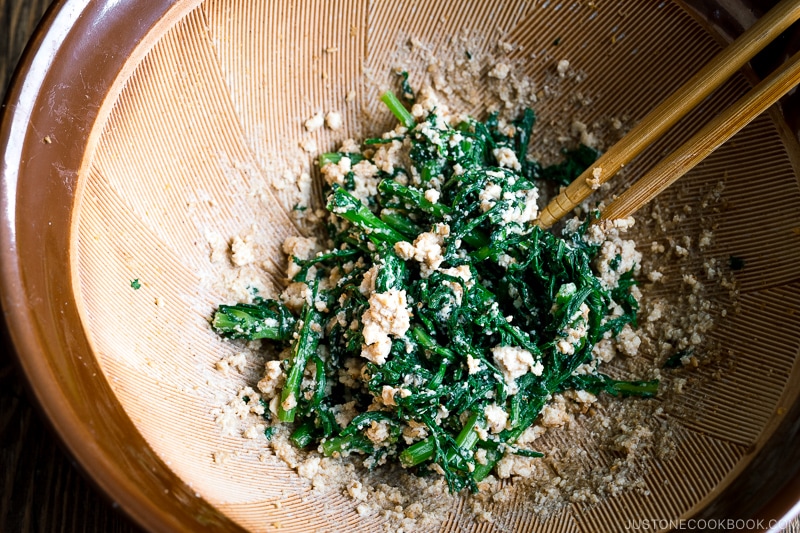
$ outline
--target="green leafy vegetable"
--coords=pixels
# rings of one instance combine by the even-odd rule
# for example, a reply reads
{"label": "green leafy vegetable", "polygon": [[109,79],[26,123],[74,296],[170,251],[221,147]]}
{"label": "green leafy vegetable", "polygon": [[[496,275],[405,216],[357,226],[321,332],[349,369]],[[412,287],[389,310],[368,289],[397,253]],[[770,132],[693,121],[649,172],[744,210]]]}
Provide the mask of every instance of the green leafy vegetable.
{"label": "green leafy vegetable", "polygon": [[[380,97],[403,127],[384,137],[366,141],[361,153],[324,153],[318,161],[327,178],[328,248],[306,257],[292,257],[292,285],[305,287],[301,308],[276,300],[257,299],[252,303],[219,306],[211,324],[218,333],[232,338],[265,339],[290,355],[281,362],[286,382],[277,391],[277,422],[294,423],[290,439],[296,446],[319,448],[325,455],[362,454],[370,467],[392,460],[419,473],[441,472],[452,490],[474,489],[506,453],[539,458],[540,452],[514,443],[534,424],[553,395],[573,390],[617,396],[653,397],[658,391],[658,381],[620,381],[599,372],[592,351],[598,341],[617,335],[627,324],[635,325],[638,304],[631,290],[637,282],[620,255],[607,262],[617,281],[610,287],[594,269],[601,243],[587,235],[597,213],[557,235],[535,227],[539,179],[568,183],[594,162],[599,153],[585,146],[565,152],[565,162],[545,168],[527,156],[536,116],[528,109],[508,129],[495,113],[482,122],[469,118],[453,123],[433,108],[417,120],[391,91]],[[403,97],[410,102],[415,96],[402,73]],[[405,150],[404,158],[386,162],[399,145]]]}

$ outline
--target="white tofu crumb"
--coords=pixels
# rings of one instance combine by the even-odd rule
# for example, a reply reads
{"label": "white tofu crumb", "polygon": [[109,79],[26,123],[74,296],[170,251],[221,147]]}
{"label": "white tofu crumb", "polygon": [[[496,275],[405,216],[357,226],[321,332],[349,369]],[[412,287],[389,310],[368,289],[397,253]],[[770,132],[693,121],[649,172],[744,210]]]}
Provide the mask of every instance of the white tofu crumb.
{"label": "white tofu crumb", "polygon": [[507,147],[501,147],[493,149],[493,154],[497,161],[499,166],[519,171],[521,170],[521,165],[514,151]]}
{"label": "white tofu crumb", "polygon": [[263,436],[266,429],[266,426],[263,424],[255,424],[248,427],[243,434],[244,437],[248,439],[256,439]]}
{"label": "white tofu crumb", "polygon": [[306,138],[299,143],[300,148],[309,154],[315,154],[318,150],[318,146],[316,140],[312,138]]}
{"label": "white tofu crumb", "polygon": [[220,451],[212,452],[212,459],[215,464],[224,464],[228,462],[230,455],[229,453]]}
{"label": "white tofu crumb", "polygon": [[344,404],[338,405],[332,408],[336,422],[343,428],[347,426],[358,413],[355,406],[356,402],[352,401]]}
{"label": "white tofu crumb", "polygon": [[286,411],[294,409],[297,405],[297,400],[294,394],[290,394],[281,404],[282,409]]}
{"label": "white tofu crumb", "polygon": [[570,416],[566,409],[566,405],[563,399],[560,395],[557,395],[552,402],[543,408],[540,415],[541,424],[545,427],[560,427],[566,424],[570,420]]}
{"label": "white tofu crumb", "polygon": [[421,275],[424,277],[428,277],[432,271],[438,270],[444,259],[442,253],[443,237],[449,234],[449,226],[445,224],[437,224],[436,232],[426,232],[422,233],[417,237],[412,245],[405,241],[398,242],[395,246],[395,251],[402,259],[407,260],[414,259],[422,264]]}
{"label": "white tofu crumb", "polygon": [[228,245],[223,237],[219,233],[208,231],[205,236],[209,247],[209,259],[211,263],[218,263],[225,259],[228,247]]}
{"label": "white tofu crumb", "polygon": [[234,236],[230,243],[231,257],[231,262],[237,266],[244,266],[253,263],[256,259],[256,246],[251,232],[243,236]]}
{"label": "white tofu crumb", "polygon": [[525,430],[518,438],[515,443],[519,445],[529,444],[535,441],[547,431],[547,428],[537,425],[532,425]]}
{"label": "white tofu crumb", "polygon": [[556,68],[557,72],[560,77],[565,77],[568,71],[570,66],[570,61],[563,59],[558,61]]}
{"label": "white tofu crumb", "polygon": [[676,255],[681,256],[679,257],[684,257],[688,256],[689,252],[689,250],[679,245],[675,245],[674,248]]}
{"label": "white tofu crumb", "polygon": [[506,479],[513,476],[524,477],[529,477],[532,475],[535,463],[529,458],[516,455],[507,452],[498,463],[496,469],[498,477],[502,479]]}
{"label": "white tofu crumb", "polygon": [[593,134],[589,132],[586,125],[582,122],[578,121],[574,121],[572,124],[572,128],[573,134],[578,136],[581,143],[587,146],[591,147],[595,147],[597,143],[597,139]]}
{"label": "white tofu crumb", "polygon": [[531,371],[534,375],[541,376],[544,369],[541,361],[535,361],[531,352],[522,348],[511,346],[498,346],[491,349],[495,361],[500,369],[503,373],[509,395],[515,395],[519,390],[515,380],[525,374]]}
{"label": "white tofu crumb", "polygon": [[300,476],[310,480],[316,476],[320,469],[321,457],[311,456],[306,460],[298,465],[297,471]]}
{"label": "white tofu crumb", "polygon": [[470,375],[478,373],[482,367],[482,363],[480,359],[474,358],[471,355],[467,354],[467,360],[468,372]]}
{"label": "white tofu crumb", "polygon": [[621,352],[628,356],[632,356],[636,355],[641,344],[641,339],[637,333],[631,328],[629,324],[626,324],[620,332],[616,339],[617,346]]}
{"label": "white tofu crumb", "polygon": [[374,293],[369,296],[369,307],[362,316],[364,344],[362,348],[361,356],[378,365],[384,364],[391,349],[391,340],[389,336],[399,337],[405,334],[409,328],[411,314],[407,306],[407,299],[405,290],[391,289],[384,293]]}
{"label": "white tofu crumb", "polygon": [[483,448],[479,448],[474,454],[475,461],[479,464],[484,465],[488,464],[487,450]]}
{"label": "white tofu crumb", "polygon": [[230,355],[223,358],[216,363],[216,368],[225,375],[229,375],[229,369],[232,367],[239,371],[240,373],[244,371],[247,362],[245,353],[242,352]]}
{"label": "white tofu crumb", "polygon": [[297,313],[299,313],[302,308],[306,303],[311,304],[311,291],[306,283],[298,282],[293,282],[288,285],[280,295],[281,300],[288,308]]}
{"label": "white tofu crumb", "polygon": [[368,496],[368,492],[364,489],[362,484],[356,480],[351,480],[347,485],[346,489],[351,498],[358,501],[365,501]]}
{"label": "white tofu crumb", "polygon": [[332,130],[336,131],[340,130],[343,124],[342,117],[340,113],[336,111],[329,111],[325,117],[325,123],[328,128]]}
{"label": "white tofu crumb", "polygon": [[283,252],[288,256],[287,278],[292,279],[300,271],[300,267],[293,261],[293,256],[300,260],[307,260],[313,257],[318,249],[318,244],[316,239],[307,237],[297,236],[290,236],[284,240],[282,247]]}
{"label": "white tofu crumb", "polygon": [[511,69],[509,65],[505,63],[497,63],[488,74],[489,77],[495,78],[499,80],[503,80],[507,78],[509,74]]}
{"label": "white tofu crumb", "polygon": [[325,120],[322,113],[318,112],[304,122],[305,129],[309,132],[313,132],[317,130],[323,126]]}
{"label": "white tofu crumb", "polygon": [[403,429],[402,435],[406,444],[410,445],[417,441],[422,440],[428,437],[427,426],[423,423],[411,419]]}
{"label": "white tofu crumb", "polygon": [[592,171],[592,175],[586,179],[587,184],[592,190],[596,190],[600,188],[602,184],[601,180],[602,174],[602,167],[594,167]]}
{"label": "white tofu crumb", "polygon": [[490,431],[495,434],[499,433],[505,429],[508,419],[508,415],[503,408],[494,403],[487,406],[484,410],[484,414],[486,417],[487,424]]}
{"label": "white tofu crumb", "polygon": [[377,421],[373,420],[369,428],[365,432],[365,434],[370,441],[377,445],[386,446],[390,443],[387,440],[390,435],[389,428],[389,423],[385,420]]}
{"label": "white tofu crumb", "polygon": [[268,399],[273,398],[282,388],[285,382],[286,376],[283,370],[281,362],[276,360],[265,362],[265,371],[262,379],[258,382],[257,387],[262,394]]}
{"label": "white tofu crumb", "polygon": [[440,197],[440,192],[435,189],[429,189],[424,192],[425,199],[434,204],[437,203]]}

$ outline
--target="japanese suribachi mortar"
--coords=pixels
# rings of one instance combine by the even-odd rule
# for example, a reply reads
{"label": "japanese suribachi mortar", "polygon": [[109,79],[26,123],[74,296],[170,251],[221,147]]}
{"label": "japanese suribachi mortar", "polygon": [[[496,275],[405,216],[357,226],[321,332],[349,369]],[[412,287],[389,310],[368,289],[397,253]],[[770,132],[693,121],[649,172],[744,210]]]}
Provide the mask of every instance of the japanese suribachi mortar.
{"label": "japanese suribachi mortar", "polygon": [[[446,56],[453,35],[487,35],[473,52],[486,52],[500,39],[516,46],[507,54],[537,85],[546,85],[547,60],[566,58],[586,74],[581,94],[592,102],[578,116],[587,124],[625,115],[633,122],[682,83],[725,44],[696,13],[682,4],[623,1],[615,5],[544,2],[239,2],[232,0],[130,3],[64,1],[52,10],[23,62],[3,120],[3,305],[24,369],[41,404],[70,449],[99,485],[143,525],[154,530],[266,530],[280,522],[283,531],[374,530],[381,517],[360,518],[344,494],[310,492],[307,484],[272,454],[261,460],[253,442],[221,433],[211,414],[241,384],[214,371],[215,363],[235,348],[212,333],[207,320],[221,295],[218,266],[209,261],[209,235],[236,236],[256,224],[261,228],[259,246],[275,264],[267,278],[280,285],[280,242],[298,230],[291,214],[298,188],[277,186],[304,132],[302,121],[321,108],[342,110],[345,130],[318,134],[320,149],[329,149],[346,137],[361,138],[389,123],[368,76],[389,80],[397,47],[412,37]],[[682,223],[688,233],[713,218],[714,240],[703,254],[744,258],[746,267],[737,273],[739,310],[718,319],[712,335],[727,355],[720,363],[699,369],[703,390],[690,389],[663,415],[675,432],[676,452],[667,459],[653,457],[641,491],[624,491],[592,505],[571,504],[543,523],[519,500],[492,509],[497,524],[524,531],[616,531],[631,520],[724,517],[780,516],[797,500],[797,452],[800,328],[800,198],[797,145],[777,108],[756,120],[660,199],[664,206],[681,206],[723,181],[726,206],[712,213],[693,208]],[[727,106],[751,86],[753,79],[739,74],[667,138],[630,165],[628,180],[690,134],[699,119]],[[576,114],[574,93],[566,91],[543,100],[535,107],[541,123]],[[455,512],[442,529],[453,531],[483,528]],[[424,77],[424,64],[409,66],[411,80]],[[229,457],[222,465],[213,461],[220,451]],[[590,448],[589,455],[602,462],[604,454]],[[773,497],[788,482],[783,500]],[[383,117],[367,125],[364,116]]]}

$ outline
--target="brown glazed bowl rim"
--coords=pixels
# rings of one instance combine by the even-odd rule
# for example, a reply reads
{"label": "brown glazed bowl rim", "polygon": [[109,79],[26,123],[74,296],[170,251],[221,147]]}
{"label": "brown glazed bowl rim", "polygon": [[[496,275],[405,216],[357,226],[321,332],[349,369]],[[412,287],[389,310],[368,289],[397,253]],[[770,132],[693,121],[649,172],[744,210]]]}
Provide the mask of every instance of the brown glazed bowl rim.
{"label": "brown glazed bowl rim", "polygon": [[[95,126],[134,56],[143,56],[156,35],[198,1],[188,0],[151,0],[147,2],[120,2],[108,0],[59,0],[51,7],[32,38],[11,82],[0,117],[1,188],[0,193],[0,292],[5,320],[22,370],[41,409],[73,456],[98,487],[144,528],[151,531],[242,530],[239,526],[197,495],[153,452],[117,401],[95,358],[90,356],[89,341],[81,327],[68,267],[71,251],[68,232],[49,230],[43,219],[71,227],[70,213],[86,153],[92,145]],[[760,518],[765,530],[781,518],[800,512],[800,473],[787,471],[753,509],[743,510],[750,517]],[[730,516],[724,501],[731,495],[728,489],[699,516],[710,520]],[[790,418],[777,433],[790,440],[797,436],[799,415]],[[75,103],[67,120],[56,111],[59,101]],[[25,216],[24,206],[42,209],[32,224]],[[743,482],[738,490],[749,493],[752,487]],[[79,388],[91,382],[91,391]]]}
{"label": "brown glazed bowl rim", "polygon": [[[83,159],[104,104],[134,54],[143,55],[148,46],[148,36],[157,35],[193,2],[162,0],[143,2],[118,2],[102,0],[59,0],[50,7],[27,46],[8,89],[0,118],[0,146],[2,153],[0,206],[2,210],[0,284],[4,316],[21,368],[40,407],[68,450],[95,484],[141,526],[150,531],[242,530],[194,492],[157,457],[122,409],[104,378],[95,378],[93,391],[81,390],[88,376],[103,376],[95,359],[90,354],[85,332],[80,326],[70,279],[58,287],[48,286],[50,272],[60,270],[61,280],[69,278],[69,236],[62,229],[60,238],[27,220],[22,209],[31,204],[51,213],[32,217],[70,225],[69,215]],[[55,109],[61,93],[77,102],[81,92],[87,104],[66,116]],[[41,313],[43,301],[58,300],[63,309]],[[64,132],[47,139],[49,131]]]}

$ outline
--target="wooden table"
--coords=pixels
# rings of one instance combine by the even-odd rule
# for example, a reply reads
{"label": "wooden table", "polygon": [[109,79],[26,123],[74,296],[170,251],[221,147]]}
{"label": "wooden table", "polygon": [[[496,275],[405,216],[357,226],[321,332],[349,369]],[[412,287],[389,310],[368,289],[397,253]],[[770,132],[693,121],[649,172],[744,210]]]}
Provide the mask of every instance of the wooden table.
{"label": "wooden table", "polygon": [[[61,448],[57,437],[37,409],[25,389],[23,375],[14,363],[11,346],[4,324],[0,324],[0,416],[0,532],[8,533],[25,532],[115,532],[126,533],[142,531],[122,513],[87,479],[71,457]],[[0,0],[0,94],[4,94],[15,66],[30,36],[52,0]],[[788,530],[800,532],[800,520],[796,520]]]}

